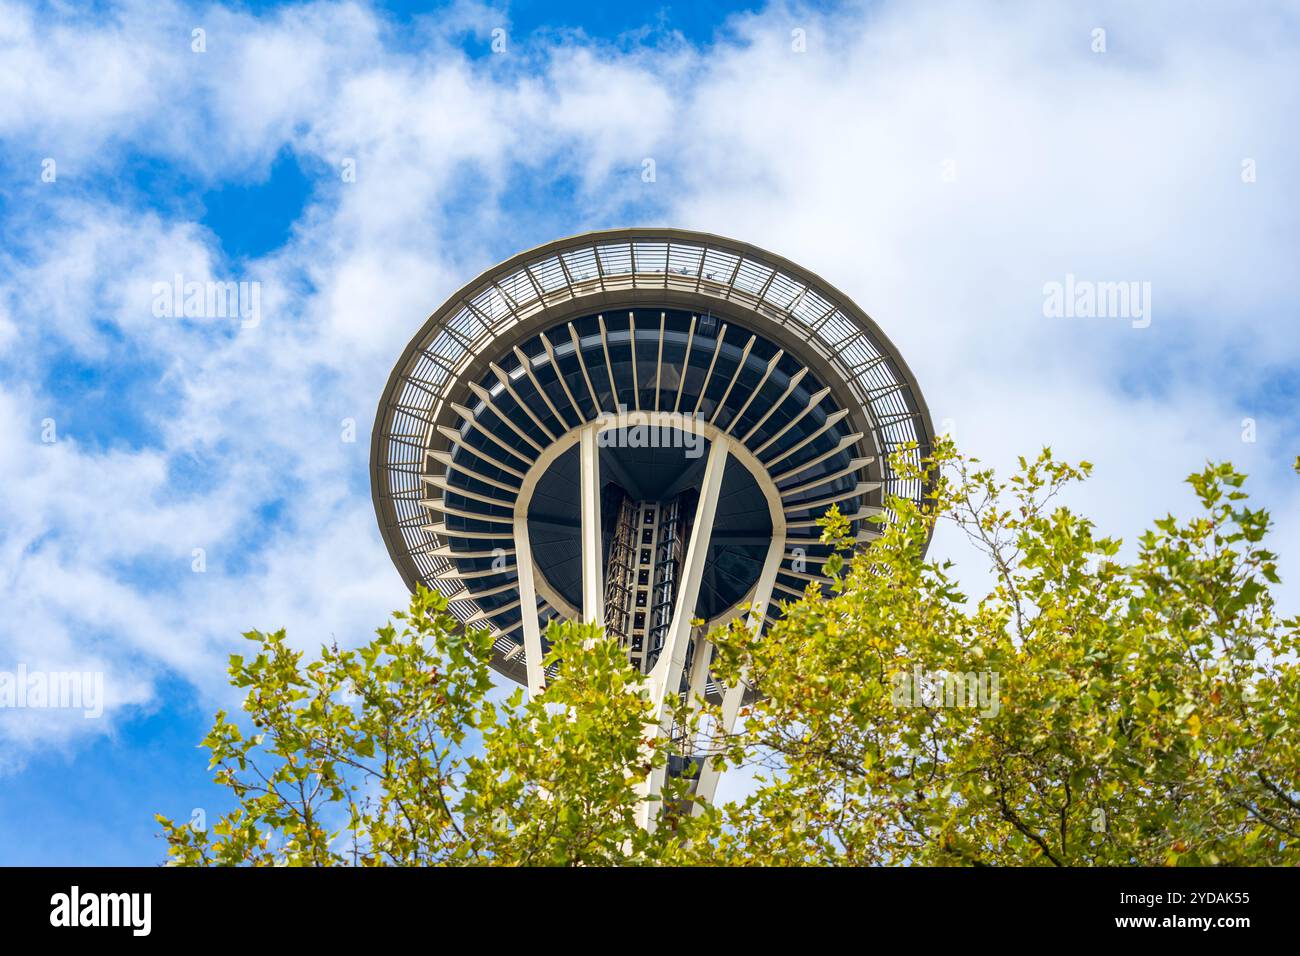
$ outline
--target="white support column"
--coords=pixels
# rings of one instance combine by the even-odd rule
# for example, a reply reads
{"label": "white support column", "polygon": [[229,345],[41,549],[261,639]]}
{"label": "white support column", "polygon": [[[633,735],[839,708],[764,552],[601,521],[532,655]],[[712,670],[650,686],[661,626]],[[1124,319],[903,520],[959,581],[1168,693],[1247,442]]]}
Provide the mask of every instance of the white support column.
{"label": "white support column", "polygon": [[[650,677],[650,688],[654,705],[651,733],[662,736],[671,732],[671,716],[666,705],[670,696],[678,693],[695,610],[700,589],[728,453],[728,442],[719,436],[712,440],[701,483],[697,510],[679,578],[680,583],[667,639]],[[654,811],[659,804],[650,800],[661,792],[666,776],[666,768],[660,767],[651,772],[644,785],[645,799],[638,810],[638,821],[645,829],[654,830],[657,820]]]}
{"label": "white support column", "polygon": [[688,682],[688,698],[693,703],[696,698],[704,695],[708,679],[713,648],[705,633],[701,633],[696,640],[695,654],[693,659],[691,672]]}
{"label": "white support column", "polygon": [[701,484],[693,526],[679,577],[680,584],[667,639],[651,675],[652,691],[654,695],[656,718],[662,720],[667,696],[678,691],[691,631],[691,625],[702,581],[705,562],[707,558],[728,451],[727,442],[715,439],[711,443]]}
{"label": "white support column", "polygon": [[[698,714],[704,705],[704,699],[706,692],[713,650],[713,646],[707,638],[707,628],[701,628],[694,640],[694,654],[690,671],[687,681],[687,692],[688,712],[692,715]],[[685,743],[685,753],[690,756],[695,750],[695,733]]]}
{"label": "white support column", "polygon": [[579,450],[580,462],[581,552],[582,568],[582,618],[584,622],[604,625],[603,592],[604,586],[601,549],[599,451],[595,429],[589,428],[581,433]]}
{"label": "white support column", "polygon": [[[755,587],[754,598],[748,624],[751,634],[759,634],[771,600],[778,572],[784,556],[784,530],[779,534],[774,534],[758,581]],[[715,732],[720,735],[730,734],[733,730],[745,691],[745,682],[743,674],[741,679],[727,689],[724,694],[721,708],[720,723]],[[703,805],[713,800],[720,774],[712,765],[712,759],[705,758],[695,790],[695,804],[693,812],[697,814],[703,813]]]}
{"label": "white support column", "polygon": [[515,543],[517,572],[528,688],[531,697],[541,693],[545,681],[542,659],[543,655],[534,578],[534,566],[527,525],[527,517],[526,513],[515,515],[513,524]]}

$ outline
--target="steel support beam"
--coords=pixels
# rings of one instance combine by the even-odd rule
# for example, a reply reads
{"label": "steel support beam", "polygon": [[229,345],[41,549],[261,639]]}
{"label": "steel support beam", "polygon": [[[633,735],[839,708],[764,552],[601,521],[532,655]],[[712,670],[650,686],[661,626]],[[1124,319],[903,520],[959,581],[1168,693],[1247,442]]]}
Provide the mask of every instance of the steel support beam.
{"label": "steel support beam", "polygon": [[700,486],[699,499],[680,577],[681,586],[678,592],[668,638],[651,675],[657,717],[663,715],[667,695],[678,691],[691,631],[691,623],[697,602],[710,542],[728,452],[726,442],[714,440],[711,444]]}
{"label": "steel support beam", "polygon": [[[681,586],[678,592],[668,636],[661,654],[650,675],[650,686],[653,703],[654,734],[665,735],[671,732],[671,713],[667,704],[670,695],[676,696],[679,692],[685,658],[691,635],[691,623],[695,612],[728,454],[728,442],[719,436],[712,441],[700,486],[699,499],[680,577]],[[645,798],[638,810],[640,822],[646,829],[653,830],[657,821],[655,797],[661,792],[667,771],[664,766],[651,771],[645,783]]]}
{"label": "steel support beam", "polygon": [[546,681],[542,661],[543,656],[534,574],[534,565],[529,538],[527,513],[515,513],[513,524],[515,543],[517,573],[528,689],[530,696],[535,696],[541,693]]}
{"label": "steel support beam", "polygon": [[[757,636],[760,632],[769,606],[784,553],[783,535],[774,535],[756,586],[748,623],[750,631]],[[743,674],[741,679],[725,690],[717,734],[724,735],[732,733],[743,698],[746,682]],[[694,814],[702,813],[704,804],[712,802],[717,786],[720,774],[712,765],[712,760],[706,755],[695,790]]]}
{"label": "steel support beam", "polygon": [[583,429],[580,439],[580,482],[582,581],[582,618],[584,622],[602,624],[604,619],[603,597],[604,577],[602,571],[599,454],[595,428]]}

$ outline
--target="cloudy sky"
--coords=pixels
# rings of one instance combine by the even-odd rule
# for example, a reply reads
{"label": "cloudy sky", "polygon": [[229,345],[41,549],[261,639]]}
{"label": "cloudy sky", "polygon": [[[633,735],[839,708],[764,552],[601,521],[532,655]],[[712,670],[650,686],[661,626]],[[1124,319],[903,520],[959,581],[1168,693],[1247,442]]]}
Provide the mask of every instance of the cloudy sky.
{"label": "cloudy sky", "polygon": [[[1300,7],[1294,4],[1097,3],[619,4],[522,3],[195,5],[146,3],[0,5],[0,670],[102,672],[105,713],[0,708],[0,863],[156,863],[165,853],[151,814],[221,808],[197,743],[228,694],[223,663],[245,629],[287,627],[300,645],[358,642],[405,598],[377,531],[368,489],[369,428],[384,380],[406,340],[448,294],[497,260],[557,237],[615,225],[672,225],[740,238],[803,264],[853,297],[899,346],[919,379],[934,417],[968,451],[998,465],[1043,446],[1096,463],[1096,478],[1073,499],[1108,531],[1131,539],[1151,517],[1187,506],[1183,477],[1209,459],[1230,458],[1251,473],[1253,493],[1274,512],[1290,610],[1300,604],[1300,481],[1296,480],[1300,275]],[[158,308],[156,285],[183,280],[259,283],[256,320],[185,318]],[[1134,282],[1148,291],[1146,316],[1046,316],[1044,288],[1074,282]],[[943,532],[937,550],[965,555]]]}

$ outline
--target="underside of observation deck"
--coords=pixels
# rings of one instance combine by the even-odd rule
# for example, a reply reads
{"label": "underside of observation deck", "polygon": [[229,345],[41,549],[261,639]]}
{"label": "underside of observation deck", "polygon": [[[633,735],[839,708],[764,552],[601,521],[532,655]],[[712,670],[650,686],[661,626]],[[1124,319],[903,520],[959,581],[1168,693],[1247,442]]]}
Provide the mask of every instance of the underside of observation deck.
{"label": "underside of observation deck", "polygon": [[[597,544],[602,604],[613,574],[631,574],[628,647],[648,667],[658,582],[675,559],[656,553],[665,512],[684,491],[698,495],[710,432],[725,439],[729,451],[693,614],[718,622],[752,602],[774,523],[764,498],[776,492],[783,529],[781,566],[771,586],[767,617],[817,579],[825,555],[815,521],[833,504],[854,518],[859,538],[867,540],[885,494],[920,497],[922,488],[893,476],[888,455],[911,442],[925,455],[931,435],[928,413],[906,365],[870,319],[827,284],[783,259],[731,240],[674,230],[626,230],[575,237],[523,254],[482,275],[431,316],[395,367],[377,416],[372,442],[373,494],[385,540],[409,587],[419,582],[447,593],[454,615],[497,633],[497,670],[526,684],[530,664],[524,625],[560,617],[583,617],[578,431],[598,428]],[[642,521],[653,510],[653,544],[646,564],[641,546],[618,551],[617,520],[625,501]],[[533,601],[522,600],[516,512],[522,506]],[[686,434],[676,447],[650,441],[645,419],[617,421],[618,415],[660,415],[659,432]],[[676,503],[691,515],[678,537],[693,525],[698,500]],[[737,453],[755,461],[753,470],[736,463]]]}
{"label": "underside of observation deck", "polygon": [[[647,796],[658,792],[666,773],[690,778],[697,800],[711,800],[718,774],[672,723],[670,699],[717,699],[722,728],[729,731],[745,694],[743,683],[721,688],[714,680],[708,627],[741,616],[756,633],[780,615],[782,601],[800,598],[810,582],[825,581],[818,519],[837,506],[862,544],[876,536],[885,495],[923,498],[920,483],[894,474],[890,457],[928,455],[932,428],[923,399],[904,361],[872,321],[832,287],[784,259],[729,239],[677,230],[638,229],[587,234],[524,253],[481,275],[430,317],[399,359],[382,397],[372,436],[372,493],[384,541],[409,588],[421,584],[444,592],[455,617],[496,635],[494,667],[538,694],[545,686],[546,623],[559,617],[601,624],[648,680],[658,732],[672,738],[680,755],[673,766],[654,771],[644,785]],[[641,822],[655,825],[647,799]]]}

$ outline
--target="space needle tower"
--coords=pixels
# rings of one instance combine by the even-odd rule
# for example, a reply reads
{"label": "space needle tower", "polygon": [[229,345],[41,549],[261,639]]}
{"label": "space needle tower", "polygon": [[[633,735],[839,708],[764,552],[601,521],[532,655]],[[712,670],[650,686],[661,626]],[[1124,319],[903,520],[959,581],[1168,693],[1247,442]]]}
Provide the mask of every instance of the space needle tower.
{"label": "space needle tower", "polygon": [[[869,521],[889,494],[921,499],[923,488],[894,474],[889,456],[910,442],[927,455],[934,431],[924,399],[905,361],[875,323],[844,295],[809,271],[751,245],[712,235],[667,228],[635,228],[588,233],[523,252],[476,277],[429,317],[401,354],[382,394],[371,436],[372,498],[387,549],[409,589],[421,584],[447,595],[450,611],[468,626],[488,627],[496,637],[493,667],[536,695],[546,684],[547,622],[567,618],[599,623],[647,678],[662,733],[676,734],[666,711],[672,694],[720,702],[725,731],[735,721],[744,686],[720,686],[711,673],[710,629],[743,614],[756,631],[780,616],[780,602],[799,599],[831,551],[819,543],[818,519],[834,504],[848,517],[859,543],[876,535]],[[680,756],[647,785],[653,793],[669,772],[691,779],[696,800],[712,800],[718,774],[687,739],[673,741]]]}

